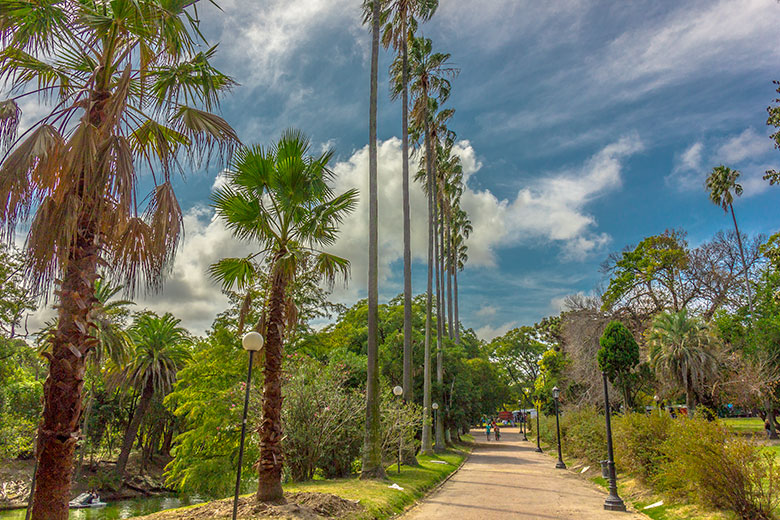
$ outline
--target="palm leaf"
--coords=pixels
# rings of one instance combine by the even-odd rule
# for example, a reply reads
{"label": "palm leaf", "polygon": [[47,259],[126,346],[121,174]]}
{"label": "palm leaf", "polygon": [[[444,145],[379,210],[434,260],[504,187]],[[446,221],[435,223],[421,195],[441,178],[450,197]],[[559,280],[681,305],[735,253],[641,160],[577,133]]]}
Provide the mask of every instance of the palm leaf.
{"label": "palm leaf", "polygon": [[228,291],[234,288],[239,291],[244,291],[254,284],[257,278],[257,267],[250,256],[245,258],[225,258],[209,266],[209,274],[212,279],[220,283],[224,291]]}

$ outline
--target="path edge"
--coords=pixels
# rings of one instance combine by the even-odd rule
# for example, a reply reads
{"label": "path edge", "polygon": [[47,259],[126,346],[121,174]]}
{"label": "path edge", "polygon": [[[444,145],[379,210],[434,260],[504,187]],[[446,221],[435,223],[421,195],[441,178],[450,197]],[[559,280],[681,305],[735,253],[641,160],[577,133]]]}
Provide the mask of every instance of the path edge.
{"label": "path edge", "polygon": [[477,445],[476,440],[470,443],[470,448],[466,456],[460,463],[458,467],[453,471],[444,479],[431,489],[413,503],[408,506],[402,511],[390,517],[392,519],[397,519],[409,513],[420,505],[425,500],[437,492],[452,478],[457,474],[470,458],[474,449]]}

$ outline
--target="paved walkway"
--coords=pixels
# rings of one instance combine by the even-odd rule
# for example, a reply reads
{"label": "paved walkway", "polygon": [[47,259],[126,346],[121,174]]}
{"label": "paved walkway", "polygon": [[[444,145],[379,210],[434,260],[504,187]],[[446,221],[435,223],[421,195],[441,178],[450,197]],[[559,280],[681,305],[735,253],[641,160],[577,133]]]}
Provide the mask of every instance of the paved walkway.
{"label": "paved walkway", "polygon": [[634,513],[610,512],[602,509],[606,493],[569,471],[554,469],[555,459],[547,455],[534,452],[535,444],[521,441],[516,429],[502,428],[501,441],[486,442],[484,431],[472,431],[477,443],[470,457],[463,467],[437,491],[403,516],[402,520],[435,519],[458,520],[524,519],[587,520],[648,520],[645,516]]}

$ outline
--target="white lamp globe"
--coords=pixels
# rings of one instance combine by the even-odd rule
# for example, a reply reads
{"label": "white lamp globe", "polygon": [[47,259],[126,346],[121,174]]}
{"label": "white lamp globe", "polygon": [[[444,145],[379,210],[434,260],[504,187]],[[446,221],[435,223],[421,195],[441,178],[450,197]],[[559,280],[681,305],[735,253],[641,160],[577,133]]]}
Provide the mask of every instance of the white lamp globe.
{"label": "white lamp globe", "polygon": [[403,391],[403,388],[400,386],[395,386],[392,391],[394,395],[398,396],[402,395]]}
{"label": "white lamp globe", "polygon": [[557,387],[557,386],[552,389],[552,394],[554,399],[558,399],[560,392],[560,391]]}
{"label": "white lamp globe", "polygon": [[264,339],[262,335],[257,332],[253,331],[244,335],[242,339],[242,345],[245,350],[254,352],[262,349],[264,344]]}
{"label": "white lamp globe", "polygon": [[437,403],[433,403],[432,405],[432,409],[435,410],[437,410],[439,408],[439,404]]}

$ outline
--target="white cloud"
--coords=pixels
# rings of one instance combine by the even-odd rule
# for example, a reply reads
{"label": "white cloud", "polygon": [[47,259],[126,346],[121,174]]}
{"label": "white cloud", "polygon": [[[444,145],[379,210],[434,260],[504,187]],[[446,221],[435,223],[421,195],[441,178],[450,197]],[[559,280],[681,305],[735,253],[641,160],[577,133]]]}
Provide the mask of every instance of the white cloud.
{"label": "white cloud", "polygon": [[485,305],[475,312],[474,315],[477,318],[485,319],[490,318],[496,315],[498,311],[498,307],[491,305]]}
{"label": "white cloud", "polygon": [[510,330],[517,327],[518,325],[517,321],[510,321],[497,326],[485,325],[475,330],[477,337],[485,341],[489,341],[505,334]]}
{"label": "white cloud", "polygon": [[748,160],[753,160],[772,151],[773,148],[772,143],[768,137],[763,135],[759,135],[753,128],[748,128],[741,133],[726,140],[717,150],[714,157],[719,161],[725,164],[732,164]]}

